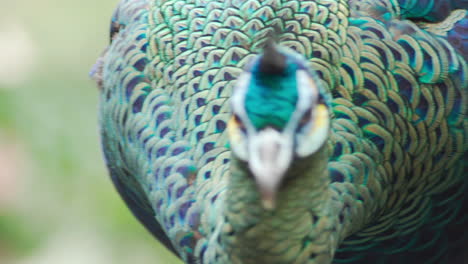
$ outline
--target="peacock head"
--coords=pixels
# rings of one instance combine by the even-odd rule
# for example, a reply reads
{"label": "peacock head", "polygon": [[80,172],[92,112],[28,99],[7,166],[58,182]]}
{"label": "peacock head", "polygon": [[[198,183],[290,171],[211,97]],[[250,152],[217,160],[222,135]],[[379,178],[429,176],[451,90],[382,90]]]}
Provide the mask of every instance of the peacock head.
{"label": "peacock head", "polygon": [[233,115],[228,124],[228,133],[231,147],[234,157],[248,163],[248,169],[255,180],[261,196],[262,205],[266,209],[271,209],[275,207],[276,196],[281,184],[293,162],[297,159],[307,158],[315,154],[324,144],[327,140],[330,126],[329,109],[324,91],[317,77],[309,67],[306,58],[290,50],[271,42],[265,46],[263,54],[258,55],[240,76],[233,92],[231,103]]}

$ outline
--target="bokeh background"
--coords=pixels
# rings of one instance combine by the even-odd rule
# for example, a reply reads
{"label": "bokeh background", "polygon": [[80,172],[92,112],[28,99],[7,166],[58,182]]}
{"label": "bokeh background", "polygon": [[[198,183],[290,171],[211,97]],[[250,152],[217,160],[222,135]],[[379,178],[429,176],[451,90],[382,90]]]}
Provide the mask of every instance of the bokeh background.
{"label": "bokeh background", "polygon": [[85,263],[89,264],[164,263],[181,263],[154,240],[129,212],[115,191],[108,178],[100,150],[97,120],[98,91],[95,85],[88,77],[89,70],[108,42],[109,20],[118,0],[44,0],[36,1],[20,0],[10,1],[2,0],[0,10],[0,264],[26,264]]}

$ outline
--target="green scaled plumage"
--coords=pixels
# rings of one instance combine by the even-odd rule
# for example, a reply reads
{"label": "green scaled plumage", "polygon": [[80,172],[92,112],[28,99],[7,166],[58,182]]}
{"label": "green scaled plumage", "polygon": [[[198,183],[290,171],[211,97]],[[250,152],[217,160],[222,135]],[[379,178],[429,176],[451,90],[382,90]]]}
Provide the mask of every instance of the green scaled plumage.
{"label": "green scaled plumage", "polygon": [[[100,121],[103,149],[112,180],[120,194],[137,218],[164,244],[187,263],[408,263],[467,264],[468,188],[467,174],[468,124],[468,69],[467,65],[468,41],[465,33],[468,28],[467,2],[462,0],[310,0],[122,0],[113,16],[110,44],[91,73],[100,86]],[[285,75],[257,67],[266,41],[279,28],[278,49],[285,57]]]}

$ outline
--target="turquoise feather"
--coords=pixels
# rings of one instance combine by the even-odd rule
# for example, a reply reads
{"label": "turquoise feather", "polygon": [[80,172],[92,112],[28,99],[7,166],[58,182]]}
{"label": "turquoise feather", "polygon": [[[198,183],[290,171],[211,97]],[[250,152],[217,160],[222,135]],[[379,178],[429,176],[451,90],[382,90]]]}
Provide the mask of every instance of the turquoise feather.
{"label": "turquoise feather", "polygon": [[[250,0],[122,0],[112,17],[111,42],[91,73],[100,86],[100,126],[105,159],[114,185],[132,212],[154,236],[187,263],[456,263],[466,263],[468,192],[466,176],[468,160],[468,79],[467,54],[468,3],[463,0],[316,0],[312,1]],[[253,138],[251,130],[227,137],[234,109],[245,109],[247,114],[238,120],[240,129],[250,121],[258,131],[270,126],[280,130],[288,124],[300,124],[297,90],[288,88],[298,84],[295,73],[300,64],[293,60],[287,62],[287,74],[279,76],[258,74],[255,62],[275,28],[279,28],[278,42],[288,56],[308,62],[320,96],[313,108],[323,103],[329,113],[330,125],[325,144],[312,154],[299,158],[294,156],[278,192],[276,209],[269,211],[262,207],[258,187],[249,168],[250,159],[243,160],[234,150],[242,149],[242,142]],[[244,105],[230,105],[230,99],[236,94],[235,85],[242,73],[251,72],[252,77]],[[291,148],[302,146],[298,139],[306,137],[307,131],[298,128],[292,132],[296,141]]]}
{"label": "turquoise feather", "polygon": [[247,114],[255,127],[259,129],[263,128],[269,125],[281,129],[285,127],[296,106],[298,94],[296,87],[297,83],[295,74],[297,65],[288,61],[287,67],[283,73],[278,75],[266,74],[260,72],[258,68],[258,64],[254,65],[252,71],[253,77],[246,95],[245,102],[245,106]]}

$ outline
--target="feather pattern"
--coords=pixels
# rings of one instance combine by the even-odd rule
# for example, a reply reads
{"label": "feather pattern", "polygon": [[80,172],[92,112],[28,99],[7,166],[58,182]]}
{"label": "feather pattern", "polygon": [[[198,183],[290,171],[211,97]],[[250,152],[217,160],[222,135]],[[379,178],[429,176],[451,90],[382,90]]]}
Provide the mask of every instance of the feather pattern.
{"label": "feather pattern", "polygon": [[[312,1],[252,0],[122,0],[112,18],[111,43],[91,72],[100,85],[100,120],[103,149],[112,180],[120,194],[137,218],[164,244],[187,263],[464,263],[468,257],[462,254],[467,242],[468,208],[467,154],[468,144],[468,102],[467,33],[467,0],[316,0]],[[244,162],[234,158],[228,145],[227,126],[232,114],[229,103],[234,85],[248,63],[254,59],[278,27],[280,31],[278,42],[308,60],[318,79],[322,95],[330,104],[331,127],[327,142],[313,158],[296,161],[290,169],[293,176],[280,194],[278,211],[264,211],[259,204],[259,195]]]}

